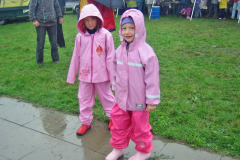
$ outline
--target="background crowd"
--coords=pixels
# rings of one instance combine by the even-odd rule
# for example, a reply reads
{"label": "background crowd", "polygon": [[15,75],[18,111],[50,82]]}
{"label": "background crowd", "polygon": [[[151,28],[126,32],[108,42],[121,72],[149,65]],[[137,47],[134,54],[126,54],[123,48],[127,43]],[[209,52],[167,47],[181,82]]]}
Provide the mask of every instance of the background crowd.
{"label": "background crowd", "polygon": [[[238,0],[186,0],[137,0],[137,8],[143,12],[145,14],[150,14],[151,8],[153,3],[156,2],[154,5],[160,6],[161,10],[161,15],[175,14],[179,16],[182,15],[186,15],[186,18],[189,18],[186,12],[191,13],[194,5],[194,7],[193,18],[210,17],[220,19],[227,19],[225,18],[234,19],[239,19],[240,1]],[[182,11],[181,13],[182,9],[184,9],[183,12]]]}

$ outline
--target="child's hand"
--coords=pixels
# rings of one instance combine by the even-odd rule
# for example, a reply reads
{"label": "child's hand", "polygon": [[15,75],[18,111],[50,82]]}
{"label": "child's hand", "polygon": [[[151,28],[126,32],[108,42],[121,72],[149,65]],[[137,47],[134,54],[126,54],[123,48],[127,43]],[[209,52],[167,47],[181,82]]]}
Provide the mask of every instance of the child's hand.
{"label": "child's hand", "polygon": [[152,111],[156,109],[156,106],[148,105],[147,106],[147,107],[145,111],[151,112]]}

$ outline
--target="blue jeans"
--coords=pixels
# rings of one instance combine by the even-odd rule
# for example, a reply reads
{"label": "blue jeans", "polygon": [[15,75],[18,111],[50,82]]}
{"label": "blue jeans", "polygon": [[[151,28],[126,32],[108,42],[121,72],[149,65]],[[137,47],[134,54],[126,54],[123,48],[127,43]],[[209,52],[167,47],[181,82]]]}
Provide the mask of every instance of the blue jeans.
{"label": "blue jeans", "polygon": [[49,38],[49,40],[51,44],[51,51],[52,61],[55,62],[59,61],[58,47],[57,44],[57,26],[56,24],[52,26],[39,26],[34,28],[36,28],[37,36],[36,56],[37,63],[39,64],[43,63],[44,55],[44,48],[46,33],[47,31]]}
{"label": "blue jeans", "polygon": [[235,19],[236,10],[238,7],[238,12],[237,19],[239,19],[240,17],[240,1],[236,2],[234,2],[233,7],[232,14],[231,18],[234,19]]}

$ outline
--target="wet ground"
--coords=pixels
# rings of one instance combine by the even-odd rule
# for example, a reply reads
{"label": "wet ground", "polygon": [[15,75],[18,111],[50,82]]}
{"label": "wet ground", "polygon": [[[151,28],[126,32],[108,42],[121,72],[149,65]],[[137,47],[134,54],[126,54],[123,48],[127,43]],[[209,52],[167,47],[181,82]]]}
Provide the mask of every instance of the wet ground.
{"label": "wet ground", "polygon": [[[0,97],[0,160],[104,160],[106,156],[112,149],[109,143],[111,136],[106,123],[95,121],[86,135],[80,137],[76,136],[76,130],[80,127],[81,123],[76,115],[71,115],[56,111],[52,109],[31,106],[31,104],[20,101],[19,100],[6,97]],[[195,150],[185,145],[161,140],[159,138],[155,137],[153,141],[154,149],[151,155],[151,160],[238,160],[223,155],[212,153],[202,150]],[[129,158],[136,152],[134,149],[134,144],[132,141],[129,146],[125,151],[123,157],[119,158],[119,160],[124,160]]]}

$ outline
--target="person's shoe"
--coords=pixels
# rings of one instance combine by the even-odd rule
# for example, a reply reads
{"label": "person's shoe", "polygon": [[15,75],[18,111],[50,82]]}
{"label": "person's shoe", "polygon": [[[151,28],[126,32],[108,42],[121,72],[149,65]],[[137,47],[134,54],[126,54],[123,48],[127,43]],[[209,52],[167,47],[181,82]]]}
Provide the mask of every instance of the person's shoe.
{"label": "person's shoe", "polygon": [[187,19],[190,19],[189,15],[188,17],[187,15]]}
{"label": "person's shoe", "polygon": [[107,160],[116,160],[123,155],[124,151],[124,149],[119,149],[113,148],[112,152],[108,154],[106,158],[104,159]]}
{"label": "person's shoe", "polygon": [[37,63],[39,66],[43,66],[44,65],[43,62],[39,62]]}
{"label": "person's shoe", "polygon": [[55,61],[52,63],[57,64],[59,63],[59,61]]}
{"label": "person's shoe", "polygon": [[148,160],[146,159],[150,158],[150,153],[146,153],[148,154],[144,153],[138,152],[137,153],[128,159],[129,160]]}
{"label": "person's shoe", "polygon": [[219,20],[222,20],[222,18],[219,18]]}
{"label": "person's shoe", "polygon": [[113,123],[111,119],[108,124],[108,130],[110,130],[113,125]]}
{"label": "person's shoe", "polygon": [[60,48],[64,48],[65,46],[65,44],[57,44]]}
{"label": "person's shoe", "polygon": [[76,134],[79,136],[83,136],[87,131],[91,129],[91,125],[86,125],[82,124],[82,126],[77,130]]}

